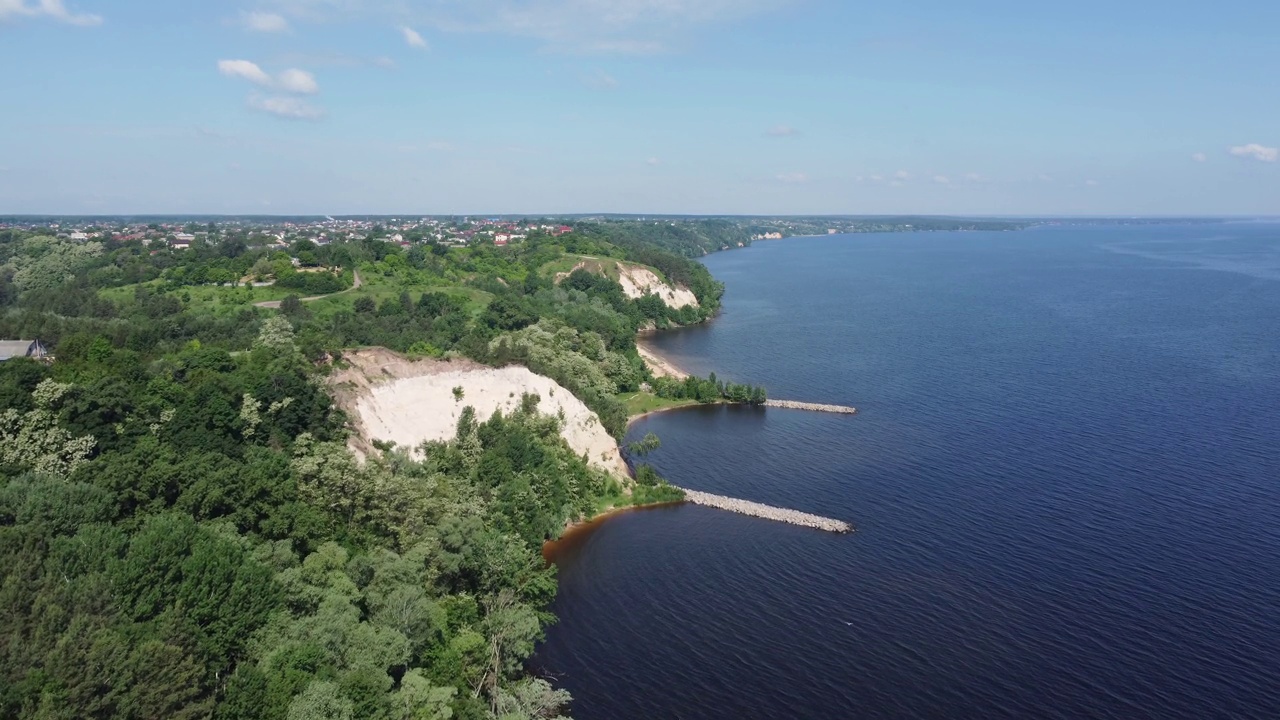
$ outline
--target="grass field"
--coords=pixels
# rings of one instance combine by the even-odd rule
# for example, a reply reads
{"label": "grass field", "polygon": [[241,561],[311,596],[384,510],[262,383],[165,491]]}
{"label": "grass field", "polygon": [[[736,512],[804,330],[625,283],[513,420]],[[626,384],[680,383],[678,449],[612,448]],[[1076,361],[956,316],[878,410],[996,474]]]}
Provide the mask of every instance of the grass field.
{"label": "grass field", "polygon": [[567,254],[540,267],[538,271],[540,275],[553,277],[561,273],[570,273],[580,263],[586,263],[585,269],[596,274],[600,274],[615,280],[619,278],[618,261],[613,258],[601,258],[579,255]]}
{"label": "grass field", "polygon": [[659,397],[651,393],[640,392],[618,394],[619,399],[623,401],[626,407],[629,418],[654,411],[699,404],[696,400],[686,399],[669,399]]}
{"label": "grass field", "polygon": [[468,311],[474,315],[482,312],[493,298],[492,294],[479,289],[460,285],[426,284],[407,284],[395,278],[386,277],[362,268],[361,272],[362,284],[360,288],[346,291],[319,299],[307,304],[308,310],[320,317],[327,317],[344,310],[350,311],[356,300],[362,297],[371,297],[378,303],[399,297],[402,292],[408,292],[412,301],[416,302],[423,294],[435,292],[465,299]]}
{"label": "grass field", "polygon": [[[297,292],[272,286],[260,287],[245,286],[231,287],[205,285],[203,286],[185,286],[168,292],[169,295],[180,298],[186,303],[216,312],[237,311],[256,302],[281,299]],[[156,280],[147,283],[104,289],[99,292],[101,296],[114,302],[126,304],[132,301],[137,287],[148,287],[156,291],[163,285],[162,281]]]}
{"label": "grass field", "polygon": [[[332,294],[307,303],[308,310],[321,317],[327,317],[345,310],[350,311],[355,301],[362,296],[372,297],[377,302],[399,297],[401,292],[408,292],[415,303],[423,293],[439,292],[465,300],[468,311],[475,315],[483,311],[493,297],[489,292],[465,286],[440,284],[430,285],[406,284],[395,278],[384,277],[367,269],[361,269],[362,286]],[[280,300],[291,295],[299,295],[299,291],[271,286],[257,287],[250,286],[228,287],[207,285],[203,286],[184,286],[166,293],[182,300],[192,308],[218,314],[239,311],[258,302]],[[163,284],[160,279],[138,285],[131,285],[100,290],[101,297],[124,304],[131,302],[138,287],[160,288]]]}

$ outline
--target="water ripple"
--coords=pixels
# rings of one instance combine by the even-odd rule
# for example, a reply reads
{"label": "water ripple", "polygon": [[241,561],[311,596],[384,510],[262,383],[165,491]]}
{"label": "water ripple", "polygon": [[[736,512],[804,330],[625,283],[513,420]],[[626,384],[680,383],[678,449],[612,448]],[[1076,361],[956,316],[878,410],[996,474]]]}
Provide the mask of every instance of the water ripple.
{"label": "water ripple", "polygon": [[[1280,257],[1280,226],[1228,225],[1213,239],[1194,226],[1051,230],[1025,234],[872,236],[788,241],[710,257],[707,263],[720,278],[732,276],[723,316],[712,325],[658,337],[657,344],[698,371],[767,384],[775,396],[856,405],[863,414],[850,418],[783,410],[699,409],[649,418],[632,429],[663,438],[653,464],[679,485],[849,520],[860,531],[842,537],[686,505],[618,516],[560,555],[559,616],[535,662],[575,695],[574,716],[581,720],[643,718],[1280,718],[1280,425],[1274,418],[1280,403],[1280,285],[1241,271],[1245,256]],[[1167,271],[1190,258],[1209,270]]]}

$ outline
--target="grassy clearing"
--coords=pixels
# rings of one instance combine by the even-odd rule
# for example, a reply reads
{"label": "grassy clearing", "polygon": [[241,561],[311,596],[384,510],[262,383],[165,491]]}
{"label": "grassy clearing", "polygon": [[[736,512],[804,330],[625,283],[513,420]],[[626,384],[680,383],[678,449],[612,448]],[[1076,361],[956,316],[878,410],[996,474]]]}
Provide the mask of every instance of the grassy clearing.
{"label": "grassy clearing", "polygon": [[605,276],[617,281],[620,275],[618,264],[621,262],[614,258],[601,258],[579,255],[568,254],[542,265],[539,269],[539,275],[554,277],[558,273],[571,273],[578,264],[583,263],[585,270],[592,273]]}
{"label": "grassy clearing", "polygon": [[[202,286],[185,286],[166,292],[167,295],[178,298],[191,307],[217,313],[236,312],[257,302],[272,300],[280,300],[298,291],[270,286],[261,287],[243,286],[236,287],[206,285]],[[98,292],[102,297],[117,303],[127,304],[132,302],[137,288],[142,287],[157,291],[164,284],[159,279],[145,283],[104,289]]]}
{"label": "grassy clearing", "polygon": [[572,271],[575,265],[585,259],[583,256],[575,255],[565,255],[542,265],[538,270],[540,275],[547,276],[553,276],[559,273],[568,273]]}
{"label": "grassy clearing", "polygon": [[633,485],[632,492],[628,494],[620,491],[611,493],[596,500],[594,511],[585,520],[590,520],[611,512],[627,508],[664,504],[681,501],[685,497],[683,491],[670,485],[663,484],[659,486],[651,486]]}
{"label": "grassy clearing", "polygon": [[408,292],[412,301],[416,303],[423,294],[437,292],[465,300],[467,309],[473,316],[483,312],[493,298],[491,293],[467,286],[403,284],[392,278],[368,277],[363,271],[361,275],[363,283],[360,288],[346,291],[319,299],[307,304],[308,309],[319,318],[329,317],[341,311],[351,311],[356,300],[362,297],[370,297],[380,304],[385,301],[399,298],[401,292]]}
{"label": "grassy clearing", "polygon": [[625,403],[629,418],[655,411],[698,404],[697,400],[687,399],[671,399],[659,397],[651,393],[640,392],[618,394],[618,398]]}

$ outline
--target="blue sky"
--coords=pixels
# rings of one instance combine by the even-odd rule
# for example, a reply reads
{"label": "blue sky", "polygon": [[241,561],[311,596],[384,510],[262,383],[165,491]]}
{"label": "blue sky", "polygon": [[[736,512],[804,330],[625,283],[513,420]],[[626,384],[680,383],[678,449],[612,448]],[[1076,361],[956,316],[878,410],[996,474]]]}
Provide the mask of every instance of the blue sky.
{"label": "blue sky", "polygon": [[807,214],[1280,214],[1280,41],[1280,2],[1083,0],[1071,3],[932,0],[862,3],[813,0],[208,0],[200,3],[129,0],[0,0],[0,213],[536,213],[581,212]]}

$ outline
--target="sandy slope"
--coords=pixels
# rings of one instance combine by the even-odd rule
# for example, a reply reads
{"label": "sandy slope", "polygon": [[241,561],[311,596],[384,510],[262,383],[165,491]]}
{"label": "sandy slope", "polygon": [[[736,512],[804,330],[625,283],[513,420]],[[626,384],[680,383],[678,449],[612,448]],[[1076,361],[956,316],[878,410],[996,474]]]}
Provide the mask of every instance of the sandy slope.
{"label": "sandy slope", "polygon": [[[371,440],[392,441],[400,446],[414,448],[426,441],[453,438],[462,408],[472,406],[482,421],[501,408],[505,414],[518,407],[523,392],[540,395],[539,411],[553,415],[563,412],[564,420],[562,434],[571,448],[579,454],[586,453],[590,465],[624,477],[628,473],[615,440],[606,431],[596,415],[566,389],[550,379],[518,366],[496,369],[463,360],[449,362],[428,360],[413,361],[385,349],[375,348],[343,353],[351,366],[333,374],[330,381],[339,400],[357,427],[358,435],[352,442],[352,449],[363,456],[371,452]],[[463,388],[463,399],[457,401],[452,393],[455,386]]]}
{"label": "sandy slope", "polygon": [[[637,299],[650,292],[660,297],[669,308],[678,309],[687,306],[698,306],[697,298],[691,290],[678,285],[669,285],[648,267],[614,260],[604,260],[584,255],[585,259],[574,266],[573,270],[584,269],[594,273],[616,278],[621,285],[624,293],[628,298]],[[570,272],[557,273],[553,280],[557,283],[569,276]]]}
{"label": "sandy slope", "polygon": [[697,299],[693,292],[686,288],[666,284],[661,278],[648,268],[619,262],[619,280],[625,294],[631,298],[638,298],[649,292],[656,294],[671,308],[677,309],[687,306],[698,306]]}

